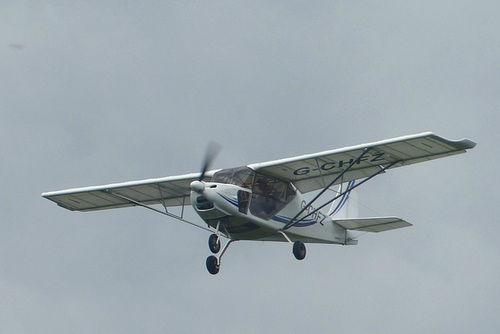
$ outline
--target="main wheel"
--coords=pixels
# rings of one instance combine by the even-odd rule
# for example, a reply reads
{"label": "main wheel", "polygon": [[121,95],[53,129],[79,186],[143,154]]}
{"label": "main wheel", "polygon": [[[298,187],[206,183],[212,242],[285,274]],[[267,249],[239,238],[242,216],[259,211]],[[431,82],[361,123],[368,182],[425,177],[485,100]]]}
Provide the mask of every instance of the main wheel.
{"label": "main wheel", "polygon": [[220,268],[217,257],[216,257],[212,255],[207,258],[206,263],[207,270],[208,270],[210,274],[215,275],[218,273]]}
{"label": "main wheel", "polygon": [[208,243],[210,249],[212,253],[216,254],[220,251],[221,245],[220,241],[217,235],[215,234],[211,234],[209,238]]}
{"label": "main wheel", "polygon": [[298,260],[302,260],[305,258],[306,254],[306,248],[304,243],[300,241],[296,241],[293,245],[293,253],[296,259]]}

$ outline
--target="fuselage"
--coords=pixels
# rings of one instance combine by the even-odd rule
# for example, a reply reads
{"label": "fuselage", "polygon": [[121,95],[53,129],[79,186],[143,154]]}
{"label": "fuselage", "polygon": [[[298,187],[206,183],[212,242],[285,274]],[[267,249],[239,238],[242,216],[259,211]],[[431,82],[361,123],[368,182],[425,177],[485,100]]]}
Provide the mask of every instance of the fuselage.
{"label": "fuselage", "polygon": [[315,242],[345,244],[347,236],[346,230],[332,221],[331,217],[319,211],[309,215],[309,213],[316,211],[312,206],[306,207],[308,202],[304,196],[289,182],[278,180],[268,176],[259,174],[246,167],[220,171],[215,174],[212,182],[201,182],[192,186],[191,197],[191,203],[197,213],[209,226],[217,229],[231,239],[242,240],[287,241],[279,231],[300,211],[305,208],[304,212],[298,217],[301,221],[286,231],[286,235],[293,241],[298,240],[311,243]]}

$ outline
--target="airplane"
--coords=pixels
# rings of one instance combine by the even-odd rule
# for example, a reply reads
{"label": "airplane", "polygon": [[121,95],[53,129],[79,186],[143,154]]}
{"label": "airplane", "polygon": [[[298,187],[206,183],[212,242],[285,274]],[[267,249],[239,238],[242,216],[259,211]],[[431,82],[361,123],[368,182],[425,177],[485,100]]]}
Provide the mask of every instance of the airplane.
{"label": "airplane", "polygon": [[[136,206],[146,208],[210,232],[208,240],[209,248],[212,253],[206,260],[206,268],[212,276],[219,272],[222,258],[231,243],[241,240],[271,241],[288,242],[292,247],[292,252],[297,260],[303,260],[306,255],[305,243],[315,243],[345,245],[355,245],[359,242],[354,234],[358,231],[375,233],[411,226],[413,225],[398,217],[339,217],[339,213],[348,201],[351,191],[373,178],[391,169],[462,153],[475,147],[476,143],[468,139],[450,140],[428,132],[359,145],[248,165],[236,168],[208,170],[219,148],[209,148],[200,172],[168,177],[72,189],[42,193],[42,196],[69,210],[82,212]],[[192,207],[207,226],[184,219],[184,208]],[[320,205],[316,204],[320,197],[324,197],[327,191],[330,199]],[[179,215],[168,210],[172,207],[180,208]],[[221,236],[228,240],[221,250]],[[311,199],[305,196],[307,192],[315,196]],[[330,211],[322,210],[330,204]]]}

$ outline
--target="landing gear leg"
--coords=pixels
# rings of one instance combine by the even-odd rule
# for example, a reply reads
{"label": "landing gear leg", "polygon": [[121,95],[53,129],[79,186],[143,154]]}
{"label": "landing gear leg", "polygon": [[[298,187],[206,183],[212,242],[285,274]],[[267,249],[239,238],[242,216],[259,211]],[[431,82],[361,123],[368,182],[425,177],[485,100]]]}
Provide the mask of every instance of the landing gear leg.
{"label": "landing gear leg", "polygon": [[226,251],[230,244],[237,240],[229,240],[225,245],[220,254],[218,258],[216,256],[212,255],[207,258],[206,263],[207,270],[208,270],[210,274],[215,275],[219,272],[221,260],[222,257]]}
{"label": "landing gear leg", "polygon": [[302,260],[305,258],[306,254],[306,249],[305,244],[301,241],[292,242],[292,241],[283,231],[279,231],[290,244],[294,244],[292,250],[294,255],[297,260]]}

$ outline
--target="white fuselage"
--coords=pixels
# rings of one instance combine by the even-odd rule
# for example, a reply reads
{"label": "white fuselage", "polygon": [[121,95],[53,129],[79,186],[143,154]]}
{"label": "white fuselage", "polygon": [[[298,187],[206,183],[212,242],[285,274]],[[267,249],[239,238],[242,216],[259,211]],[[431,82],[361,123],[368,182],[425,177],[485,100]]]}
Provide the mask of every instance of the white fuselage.
{"label": "white fuselage", "polygon": [[[253,240],[286,241],[285,237],[279,232],[308,203],[302,194],[294,189],[294,195],[280,201],[260,195],[252,190],[232,184],[209,182],[203,182],[203,189],[191,190],[191,203],[198,215],[210,226],[214,228],[219,227],[219,231],[231,239],[240,240]],[[320,212],[316,212],[302,220],[297,224],[286,230],[286,235],[293,241],[298,240],[311,243],[326,243],[345,244],[349,237],[345,229],[332,221],[331,217]],[[305,217],[309,212],[313,212],[315,208],[307,207],[299,219]]]}

